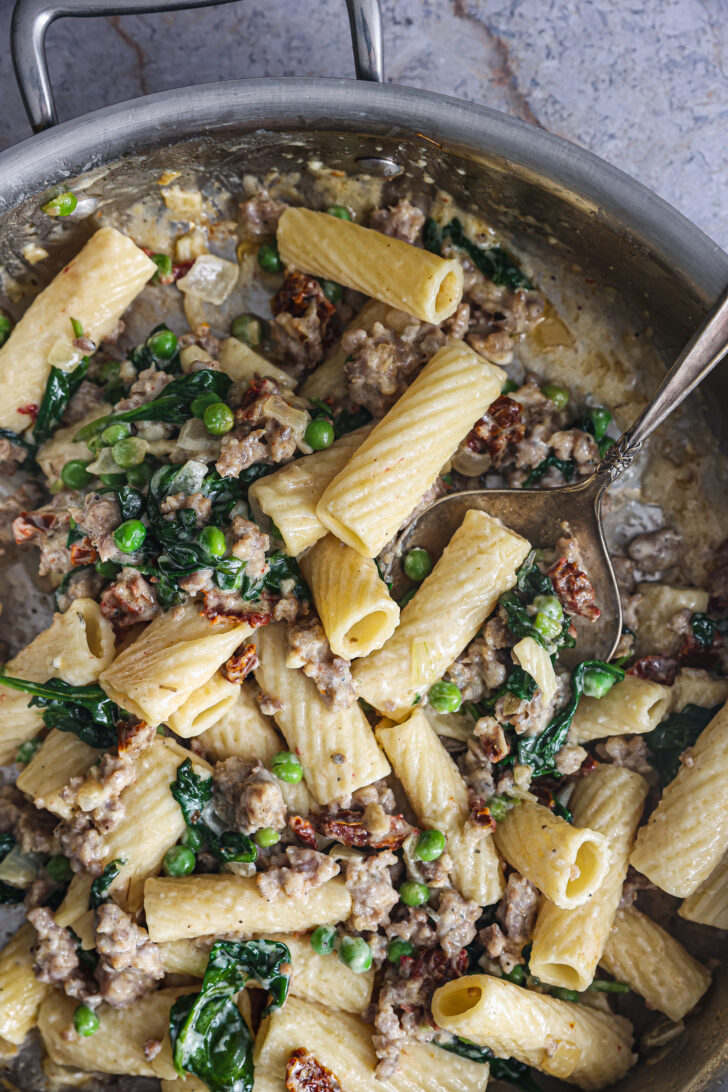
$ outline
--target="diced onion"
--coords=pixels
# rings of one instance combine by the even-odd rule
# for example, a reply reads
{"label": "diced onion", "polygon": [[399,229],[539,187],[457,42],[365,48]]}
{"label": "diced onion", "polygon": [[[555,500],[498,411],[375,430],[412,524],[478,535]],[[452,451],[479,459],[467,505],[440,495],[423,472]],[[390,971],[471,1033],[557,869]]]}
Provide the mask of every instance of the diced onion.
{"label": "diced onion", "polygon": [[73,370],[82,359],[83,353],[73,345],[69,338],[62,337],[55,342],[48,353],[47,362],[50,366],[55,367],[65,372]]}
{"label": "diced onion", "polygon": [[178,288],[184,293],[194,295],[204,302],[220,306],[233,290],[238,280],[239,268],[237,264],[212,254],[202,254],[196,258],[188,273],[177,281]]}

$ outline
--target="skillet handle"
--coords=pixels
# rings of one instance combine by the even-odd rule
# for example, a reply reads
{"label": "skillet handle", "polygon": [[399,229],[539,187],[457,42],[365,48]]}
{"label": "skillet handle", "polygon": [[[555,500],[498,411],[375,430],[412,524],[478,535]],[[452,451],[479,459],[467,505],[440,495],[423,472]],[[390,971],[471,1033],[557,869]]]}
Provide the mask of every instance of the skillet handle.
{"label": "skillet handle", "polygon": [[[216,6],[233,0],[16,0],[11,27],[11,51],[16,77],[25,109],[34,133],[46,130],[58,122],[46,57],[45,36],[50,23],[61,17],[81,17],[152,13]],[[383,54],[380,0],[346,0],[353,43],[357,79],[383,82]]]}

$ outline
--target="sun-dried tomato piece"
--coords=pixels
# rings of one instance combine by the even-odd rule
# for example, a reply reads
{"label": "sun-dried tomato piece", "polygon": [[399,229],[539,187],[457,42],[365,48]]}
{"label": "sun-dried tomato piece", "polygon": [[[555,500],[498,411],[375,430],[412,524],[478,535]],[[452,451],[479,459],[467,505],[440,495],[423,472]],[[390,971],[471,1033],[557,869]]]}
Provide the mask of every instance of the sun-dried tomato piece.
{"label": "sun-dried tomato piece", "polygon": [[299,816],[289,816],[288,825],[296,836],[303,844],[312,849],[316,850],[317,846],[314,826],[309,819]]}
{"label": "sun-dried tomato piece", "polygon": [[723,638],[719,631],[715,630],[712,645],[707,645],[701,641],[691,631],[686,635],[677,656],[678,663],[681,667],[698,668],[710,670],[716,667],[720,660]]}
{"label": "sun-dried tomato piece", "polygon": [[30,512],[24,511],[13,520],[12,527],[15,544],[20,545],[46,535],[54,528],[58,518],[57,514],[52,512]]}
{"label": "sun-dried tomato piece", "polygon": [[557,595],[568,612],[582,616],[591,621],[598,619],[601,613],[600,608],[596,606],[594,589],[587,575],[572,561],[568,561],[565,557],[561,557],[552,565],[547,574],[551,579]]}
{"label": "sun-dried tomato piece", "polygon": [[314,1055],[304,1048],[297,1048],[291,1054],[286,1066],[285,1086],[288,1092],[343,1092],[343,1087],[335,1074],[316,1059]]}
{"label": "sun-dried tomato piece", "polygon": [[90,538],[86,535],[83,539],[72,544],[70,548],[71,565],[76,566],[87,565],[91,564],[97,560],[98,554]]}
{"label": "sun-dried tomato piece", "polygon": [[496,822],[487,805],[483,801],[477,800],[471,805],[470,821],[482,829],[485,830],[495,831],[496,827]]}
{"label": "sun-dried tomato piece", "polygon": [[241,645],[220,669],[222,675],[232,683],[241,684],[248,675],[257,667],[259,662],[255,645],[251,644]]}
{"label": "sun-dried tomato piece", "polygon": [[362,812],[342,810],[331,816],[321,816],[316,819],[316,826],[319,833],[326,837],[332,837],[342,845],[376,849],[395,849],[400,848],[405,839],[417,831],[400,815],[388,815],[389,830],[381,834],[374,834],[366,828]]}
{"label": "sun-dried tomato piece", "polygon": [[654,654],[640,658],[627,670],[627,674],[667,686],[671,686],[675,681],[678,665],[674,658],[662,655]]}
{"label": "sun-dried tomato piece", "polygon": [[465,442],[468,448],[479,453],[487,452],[491,459],[492,465],[497,468],[501,465],[512,448],[524,438],[526,426],[522,419],[522,412],[520,404],[507,396],[500,396],[489,408],[482,418],[474,425]]}
{"label": "sun-dried tomato piece", "polygon": [[39,411],[39,405],[35,403],[31,403],[17,408],[17,412],[23,415],[29,416],[33,422],[35,422]]}
{"label": "sun-dried tomato piece", "polygon": [[295,270],[288,270],[285,275],[284,283],[271,301],[271,308],[274,315],[286,312],[296,317],[304,316],[313,303],[323,331],[336,310],[335,306],[325,295],[318,280]]}

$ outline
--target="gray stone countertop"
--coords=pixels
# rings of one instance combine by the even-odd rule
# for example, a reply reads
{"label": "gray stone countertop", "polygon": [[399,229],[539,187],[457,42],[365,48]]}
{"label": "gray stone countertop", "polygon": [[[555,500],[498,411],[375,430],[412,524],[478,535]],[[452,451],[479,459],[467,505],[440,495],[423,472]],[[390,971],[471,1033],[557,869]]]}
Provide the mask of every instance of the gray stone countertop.
{"label": "gray stone countertop", "polygon": [[[582,144],[642,181],[678,208],[721,245],[728,248],[728,202],[723,197],[728,168],[728,21],[723,0],[383,0],[387,80],[457,96],[509,113]],[[106,104],[173,87],[230,78],[270,76],[354,76],[344,0],[241,0],[223,7],[177,13],[58,21],[48,33],[50,66],[60,114],[63,120]],[[10,0],[0,0],[0,147],[7,147],[29,135],[9,56]]]}

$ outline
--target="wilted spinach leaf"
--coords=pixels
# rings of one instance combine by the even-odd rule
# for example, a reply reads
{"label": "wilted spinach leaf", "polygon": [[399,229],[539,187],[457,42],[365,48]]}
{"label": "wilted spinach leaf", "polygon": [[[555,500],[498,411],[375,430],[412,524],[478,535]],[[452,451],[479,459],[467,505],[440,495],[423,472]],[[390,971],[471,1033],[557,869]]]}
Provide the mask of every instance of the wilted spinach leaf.
{"label": "wilted spinach leaf", "polygon": [[111,885],[118,875],[121,868],[126,862],[126,858],[119,858],[113,860],[106,865],[101,876],[95,878],[91,884],[89,902],[89,909],[96,909],[109,899],[108,892]]}
{"label": "wilted spinach leaf", "polygon": [[15,844],[15,839],[12,833],[2,833],[0,836],[0,862],[4,859],[16,843]]}
{"label": "wilted spinach leaf", "polygon": [[170,1032],[175,1068],[182,1077],[187,1071],[202,1080],[211,1092],[251,1092],[253,1085],[252,1035],[235,1002],[235,996],[251,979],[269,991],[270,997],[265,1013],[281,1008],[287,996],[290,973],[290,952],[283,943],[262,940],[240,942],[218,941],[213,944],[200,992],[179,997],[170,1010]]}
{"label": "wilted spinach leaf", "polygon": [[691,629],[694,636],[704,647],[709,648],[713,647],[717,627],[715,622],[704,613],[700,612],[695,612],[691,618]]}
{"label": "wilted spinach leaf", "polygon": [[86,441],[99,434],[112,423],[144,420],[158,421],[181,425],[192,416],[190,405],[200,394],[211,391],[224,400],[232,381],[224,372],[207,369],[203,369],[197,372],[181,376],[168,384],[156,398],[135,408],[111,414],[96,420],[83,427],[75,436],[76,441]]}
{"label": "wilted spinach leaf", "polygon": [[552,641],[547,640],[533,625],[534,617],[528,611],[529,604],[539,595],[555,595],[552,582],[549,577],[542,573],[533,562],[533,550],[518,572],[516,587],[500,597],[499,604],[506,612],[508,628],[517,640],[530,637],[547,650],[557,650],[563,647],[573,647],[574,641],[568,634],[572,619],[564,612],[560,634]]}
{"label": "wilted spinach leaf", "polygon": [[680,756],[686,748],[694,745],[703,730],[716,714],[720,706],[706,708],[689,704],[680,712],[671,713],[664,721],[644,737],[645,742],[651,753],[652,761],[658,771],[662,785],[667,784],[676,777],[680,766]]}
{"label": "wilted spinach leaf", "polygon": [[71,372],[65,372],[58,368],[51,367],[43,397],[40,404],[33,431],[35,444],[39,445],[50,438],[60,423],[71,398],[78,389],[88,370],[89,362],[88,357],[83,357],[78,365]]}
{"label": "wilted spinach leaf", "polygon": [[250,862],[256,860],[257,852],[255,844],[248,836],[238,832],[224,830],[212,804],[213,778],[204,778],[193,771],[191,759],[187,759],[178,767],[175,781],[170,784],[170,791],[180,807],[187,825],[198,832],[202,837],[205,849],[222,862]]}
{"label": "wilted spinach leaf", "polygon": [[0,905],[12,904],[16,904],[23,901],[26,893],[24,889],[13,887],[0,879]]}
{"label": "wilted spinach leaf", "polygon": [[425,248],[440,255],[443,243],[448,236],[455,246],[465,251],[475,266],[493,283],[515,290],[521,288],[530,289],[534,286],[502,247],[498,246],[485,249],[472,242],[466,235],[461,222],[457,217],[448,224],[440,227],[429,217],[425,223],[423,239]]}
{"label": "wilted spinach leaf", "polygon": [[454,1037],[450,1042],[437,1044],[446,1050],[475,1062],[490,1065],[490,1077],[495,1080],[511,1084],[525,1092],[542,1092],[533,1080],[530,1067],[513,1059],[504,1059],[496,1057],[489,1048],[479,1046],[466,1039],[459,1037]]}
{"label": "wilted spinach leaf", "polygon": [[581,662],[572,672],[571,681],[572,695],[568,703],[550,722],[538,736],[530,737],[521,736],[518,740],[518,763],[531,766],[533,770],[533,776],[537,777],[556,772],[554,761],[556,754],[564,744],[580,699],[583,694],[586,674],[591,669],[596,669],[613,677],[616,683],[624,678],[624,670],[611,664],[596,660]]}
{"label": "wilted spinach leaf", "polygon": [[333,418],[333,423],[335,435],[337,439],[342,436],[358,429],[369,423],[373,420],[372,414],[365,407],[360,407],[354,411],[344,410]]}
{"label": "wilted spinach leaf", "polygon": [[521,700],[529,700],[533,697],[536,687],[536,682],[531,675],[519,666],[515,666],[510,673],[503,689],[508,692],[513,694]]}
{"label": "wilted spinach leaf", "polygon": [[572,459],[564,460],[556,457],[555,454],[551,453],[533,468],[524,481],[524,487],[530,487],[538,483],[544,476],[547,471],[550,467],[555,467],[560,471],[567,482],[572,480],[575,468],[575,464]]}
{"label": "wilted spinach leaf", "polygon": [[73,686],[59,679],[52,679],[42,684],[9,676],[0,671],[0,685],[33,695],[29,706],[43,709],[42,718],[47,727],[73,733],[86,744],[97,749],[105,749],[113,746],[117,741],[116,722],[120,717],[119,709],[98,685]]}

